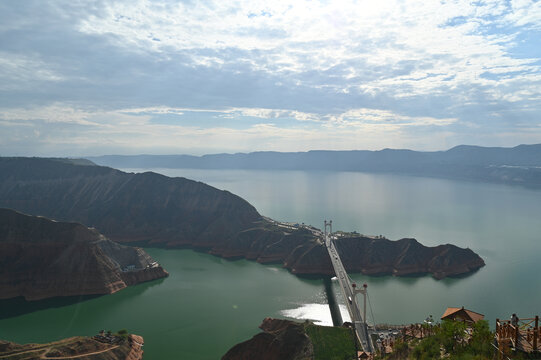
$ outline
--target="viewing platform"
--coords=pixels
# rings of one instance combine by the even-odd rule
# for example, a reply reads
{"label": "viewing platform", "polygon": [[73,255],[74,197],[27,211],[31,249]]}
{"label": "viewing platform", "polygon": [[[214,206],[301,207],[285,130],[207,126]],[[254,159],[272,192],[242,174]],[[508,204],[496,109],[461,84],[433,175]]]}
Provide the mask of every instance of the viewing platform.
{"label": "viewing platform", "polygon": [[539,315],[532,318],[516,318],[516,320],[496,320],[496,340],[498,344],[498,348],[499,358],[511,351],[518,351],[529,354],[537,353],[541,355],[541,332],[540,330]]}

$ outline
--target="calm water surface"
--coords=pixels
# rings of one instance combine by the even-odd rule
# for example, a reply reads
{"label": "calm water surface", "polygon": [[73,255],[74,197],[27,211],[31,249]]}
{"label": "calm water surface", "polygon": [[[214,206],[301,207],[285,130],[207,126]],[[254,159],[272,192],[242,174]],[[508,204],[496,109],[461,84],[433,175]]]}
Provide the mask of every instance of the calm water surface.
{"label": "calm water surface", "polygon": [[[111,295],[100,297],[66,306],[31,312],[20,316],[0,320],[0,338],[18,342],[46,342],[76,335],[93,335],[102,329],[118,330],[122,327],[145,338],[145,360],[160,359],[218,359],[234,344],[249,338],[259,331],[257,327],[266,316],[280,317],[282,310],[300,308],[304,303],[323,304],[326,300],[321,280],[306,280],[290,275],[287,271],[276,266],[262,265],[245,260],[229,261],[213,256],[188,250],[146,249],[157,260],[171,273],[168,278],[134,286]],[[12,310],[24,310],[26,303],[11,304]]]}
{"label": "calm water surface", "polygon": [[[368,283],[374,319],[378,322],[397,323],[419,322],[430,314],[439,318],[447,306],[463,306],[485,314],[493,325],[495,317],[508,318],[513,311],[525,318],[541,313],[540,259],[541,255],[541,191],[508,186],[400,176],[373,174],[279,171],[152,169],[169,176],[181,176],[201,181],[239,195],[254,205],[260,213],[278,220],[304,222],[321,228],[324,219],[332,219],[335,230],[355,230],[364,234],[384,235],[389,238],[414,237],[426,245],[449,243],[471,248],[483,257],[488,266],[465,278],[436,281],[429,276],[410,278],[351,276],[358,281]],[[145,359],[218,359],[234,344],[249,338],[258,331],[257,326],[265,316],[308,318],[330,323],[322,281],[297,278],[277,266],[266,266],[246,261],[229,261],[189,250],[147,249],[171,273],[169,278],[129,288],[115,294],[68,305],[30,312],[26,303],[0,303],[8,312],[25,314],[0,320],[0,338],[21,342],[48,341],[74,335],[91,335],[102,329],[127,329],[145,337]]]}

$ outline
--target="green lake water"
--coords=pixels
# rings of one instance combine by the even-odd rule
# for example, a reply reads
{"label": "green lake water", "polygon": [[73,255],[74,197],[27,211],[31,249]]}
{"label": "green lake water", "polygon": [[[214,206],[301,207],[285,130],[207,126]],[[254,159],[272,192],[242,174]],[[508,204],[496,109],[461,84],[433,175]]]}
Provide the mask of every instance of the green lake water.
{"label": "green lake water", "polygon": [[[145,359],[219,359],[233,344],[249,338],[259,331],[257,327],[266,316],[278,317],[284,308],[296,308],[304,302],[324,304],[325,300],[322,281],[301,279],[276,266],[265,266],[244,260],[230,261],[213,256],[189,250],[146,249],[171,273],[168,278],[134,286],[113,294],[64,306],[31,312],[24,315],[0,320],[0,338],[18,342],[46,342],[76,335],[94,335],[101,329],[117,331],[122,328],[143,336],[145,341]],[[24,309],[27,303],[20,301],[11,305],[14,311]]]}
{"label": "green lake water", "polygon": [[[414,237],[427,246],[448,243],[471,248],[483,257],[487,265],[470,276],[438,281],[429,276],[404,278],[351,275],[356,281],[367,282],[373,313],[368,319],[381,323],[401,323],[420,322],[430,314],[438,319],[447,306],[463,306],[484,314],[493,326],[495,318],[508,318],[513,311],[523,318],[541,314],[541,284],[539,278],[541,259],[541,191],[511,186],[400,176],[344,172],[340,173],[283,171],[153,169],[168,176],[184,176],[236,193],[254,205],[260,213],[278,220],[302,222],[322,228],[323,219],[333,219],[333,230],[355,230],[363,234],[384,235],[391,239]],[[56,300],[42,304],[45,309],[35,310],[40,306],[19,301],[0,302],[0,338],[20,342],[43,342],[76,335],[91,335],[102,329],[117,330],[123,328],[145,337],[145,359],[218,359],[234,344],[249,338],[259,331],[257,327],[265,316],[313,319],[328,324],[330,320],[322,280],[297,278],[278,266],[266,266],[244,260],[230,261],[190,250],[147,249],[171,274],[167,279],[141,284],[113,294],[70,304]]]}

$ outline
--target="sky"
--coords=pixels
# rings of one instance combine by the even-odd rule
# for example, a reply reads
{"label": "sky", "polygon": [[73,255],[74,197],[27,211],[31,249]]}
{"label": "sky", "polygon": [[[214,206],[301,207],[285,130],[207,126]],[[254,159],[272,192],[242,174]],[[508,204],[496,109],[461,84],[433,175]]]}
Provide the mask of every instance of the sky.
{"label": "sky", "polygon": [[0,156],[76,156],[114,154],[200,154],[230,152],[332,150],[402,148],[427,151],[444,150],[460,144],[495,146],[541,143],[541,0],[478,1],[356,0],[288,0],[280,1],[238,0],[224,1],[152,0],[85,1],[69,0],[0,0]]}

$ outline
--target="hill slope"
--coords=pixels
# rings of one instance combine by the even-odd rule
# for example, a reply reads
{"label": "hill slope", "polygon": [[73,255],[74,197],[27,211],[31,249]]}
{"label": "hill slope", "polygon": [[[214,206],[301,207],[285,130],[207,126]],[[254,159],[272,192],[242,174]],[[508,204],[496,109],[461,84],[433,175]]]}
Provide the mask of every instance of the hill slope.
{"label": "hill slope", "polygon": [[109,294],[134,284],[167,276],[167,272],[155,263],[151,257],[142,249],[120,245],[107,239],[96,230],[88,228],[78,223],[56,222],[45,218],[25,215],[9,209],[0,209],[0,300],[21,296],[28,300],[35,300],[58,296]]}
{"label": "hill slope", "polygon": [[241,230],[246,228],[261,217],[251,205],[239,197],[228,192],[219,190],[205,184],[183,178],[171,178],[153,173],[131,174],[100,166],[81,166],[52,159],[24,158],[0,158],[0,206],[11,208],[27,213],[46,216],[57,220],[76,221],[98,229],[101,233],[117,241],[141,241],[160,242],[170,245],[188,244],[204,247],[220,239],[224,240]]}
{"label": "hill slope", "polygon": [[139,360],[143,359],[143,349],[142,351],[143,339],[141,336],[130,334],[127,338],[117,342],[111,343],[99,341],[95,338],[83,337],[73,337],[45,344],[26,344],[22,345],[6,341],[0,340],[0,358],[5,359],[21,360],[26,359],[70,359],[77,358],[83,360],[91,359],[94,360]]}

